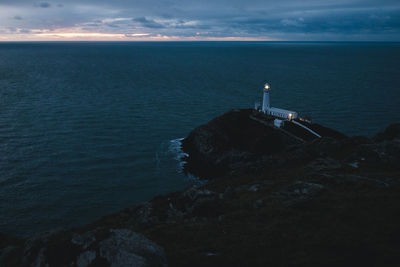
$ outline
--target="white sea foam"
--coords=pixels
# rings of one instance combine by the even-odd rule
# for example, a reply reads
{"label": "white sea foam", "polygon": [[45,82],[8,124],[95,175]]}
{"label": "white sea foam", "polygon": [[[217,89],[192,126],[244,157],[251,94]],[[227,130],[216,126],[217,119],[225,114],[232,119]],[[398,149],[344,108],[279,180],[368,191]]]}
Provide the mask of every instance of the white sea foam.
{"label": "white sea foam", "polygon": [[182,173],[183,171],[184,166],[187,162],[183,160],[184,158],[190,156],[182,150],[182,140],[185,138],[179,138],[177,139],[170,140],[170,142],[168,150],[173,154],[176,161],[178,161],[178,172]]}
{"label": "white sea foam", "polygon": [[[174,159],[179,162],[178,163],[178,171],[179,173],[183,173],[184,166],[187,162],[183,159],[189,156],[189,154],[185,153],[182,148],[182,140],[185,138],[177,138],[179,139],[170,140],[168,151],[174,155]],[[195,184],[200,185],[204,184],[208,181],[206,180],[201,180],[196,176],[192,174],[188,173],[185,176],[188,182],[192,184]]]}

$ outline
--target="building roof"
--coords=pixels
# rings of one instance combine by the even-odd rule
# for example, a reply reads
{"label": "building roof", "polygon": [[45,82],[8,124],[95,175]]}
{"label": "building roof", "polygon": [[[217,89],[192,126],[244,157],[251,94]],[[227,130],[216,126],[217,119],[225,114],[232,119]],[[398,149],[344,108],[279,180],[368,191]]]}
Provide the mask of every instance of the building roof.
{"label": "building roof", "polygon": [[268,110],[272,112],[275,112],[288,114],[292,113],[293,114],[297,114],[297,112],[283,109],[272,107],[271,106]]}

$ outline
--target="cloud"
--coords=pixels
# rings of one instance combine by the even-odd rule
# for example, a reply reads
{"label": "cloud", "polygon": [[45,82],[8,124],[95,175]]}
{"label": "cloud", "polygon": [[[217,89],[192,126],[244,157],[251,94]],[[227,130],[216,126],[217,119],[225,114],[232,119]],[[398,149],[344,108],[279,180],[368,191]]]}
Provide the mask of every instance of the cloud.
{"label": "cloud", "polygon": [[13,17],[15,20],[22,20],[22,17],[17,15]]}
{"label": "cloud", "polygon": [[[400,0],[337,0],[333,1],[307,0],[300,1],[292,0],[183,0],[138,0],[134,1],[120,0],[69,0],[65,6],[56,2],[37,2],[36,7],[49,8],[53,7],[50,12],[38,9],[32,10],[32,0],[2,0],[0,6],[0,30],[12,27],[19,27],[32,30],[50,30],[69,29],[67,31],[101,33],[119,36],[144,32],[154,36],[190,38],[200,36],[207,38],[269,39],[292,40],[387,40],[400,41]],[[10,14],[19,14],[10,18]]]}
{"label": "cloud", "polygon": [[25,34],[30,33],[31,33],[31,31],[27,29],[19,29],[19,31],[17,32]]}
{"label": "cloud", "polygon": [[284,26],[302,27],[306,26],[303,24],[304,20],[305,19],[292,20],[294,19],[283,19],[282,21],[281,19],[281,24]]}
{"label": "cloud", "polygon": [[145,33],[140,33],[136,34],[125,34],[125,37],[132,38],[145,36],[149,36],[151,34]]}
{"label": "cloud", "polygon": [[36,6],[42,8],[47,8],[51,7],[51,4],[47,2],[39,2],[41,3],[37,3]]}
{"label": "cloud", "polygon": [[140,25],[146,28],[151,28],[158,29],[165,28],[165,25],[162,24],[150,19],[148,19],[145,17],[141,17],[132,19],[134,22],[138,22]]}

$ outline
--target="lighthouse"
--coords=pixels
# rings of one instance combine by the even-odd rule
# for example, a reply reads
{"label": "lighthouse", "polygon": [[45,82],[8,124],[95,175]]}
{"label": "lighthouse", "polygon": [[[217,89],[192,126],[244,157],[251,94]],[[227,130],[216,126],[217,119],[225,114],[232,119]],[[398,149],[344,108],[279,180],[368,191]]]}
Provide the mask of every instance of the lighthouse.
{"label": "lighthouse", "polygon": [[270,101],[270,92],[271,87],[269,83],[264,84],[263,95],[263,101],[261,110],[264,114],[275,117],[281,119],[288,120],[290,121],[297,118],[298,116],[297,112],[278,108],[272,107],[271,108]]}
{"label": "lighthouse", "polygon": [[262,108],[262,112],[267,113],[267,112],[270,108],[270,98],[269,94],[270,88],[271,88],[269,83],[267,83],[264,85],[263,96],[263,101]]}

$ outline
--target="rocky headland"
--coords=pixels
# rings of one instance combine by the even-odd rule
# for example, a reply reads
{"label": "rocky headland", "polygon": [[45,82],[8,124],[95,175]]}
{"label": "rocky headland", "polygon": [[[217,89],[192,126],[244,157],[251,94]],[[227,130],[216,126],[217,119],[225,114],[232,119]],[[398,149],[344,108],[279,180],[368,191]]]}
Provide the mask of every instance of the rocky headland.
{"label": "rocky headland", "polygon": [[130,207],[118,213],[106,216],[86,226],[70,230],[51,232],[24,240],[0,235],[0,266],[349,266],[400,266],[400,124],[394,124],[372,138],[362,137],[348,137],[336,131],[317,124],[302,122],[322,136],[316,137],[295,124],[288,121],[282,128],[273,127],[273,118],[249,110],[233,110],[195,129],[182,142],[183,150],[187,153],[185,171],[209,181],[203,185],[194,185],[182,191],[156,197],[148,202]]}

